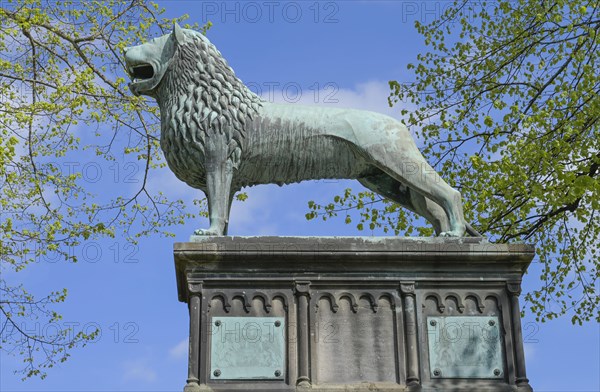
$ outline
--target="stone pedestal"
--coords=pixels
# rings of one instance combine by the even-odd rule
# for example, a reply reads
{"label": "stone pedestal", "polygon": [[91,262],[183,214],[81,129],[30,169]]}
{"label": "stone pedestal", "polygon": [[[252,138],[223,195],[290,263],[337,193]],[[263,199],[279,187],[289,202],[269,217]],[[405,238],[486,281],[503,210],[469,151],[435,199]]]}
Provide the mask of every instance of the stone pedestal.
{"label": "stone pedestal", "polygon": [[518,298],[521,278],[534,255],[532,246],[491,244],[479,239],[332,237],[193,237],[193,242],[175,244],[174,250],[179,300],[188,304],[190,315],[189,373],[185,391],[292,391],[297,390],[338,391],[531,391],[525,371]]}

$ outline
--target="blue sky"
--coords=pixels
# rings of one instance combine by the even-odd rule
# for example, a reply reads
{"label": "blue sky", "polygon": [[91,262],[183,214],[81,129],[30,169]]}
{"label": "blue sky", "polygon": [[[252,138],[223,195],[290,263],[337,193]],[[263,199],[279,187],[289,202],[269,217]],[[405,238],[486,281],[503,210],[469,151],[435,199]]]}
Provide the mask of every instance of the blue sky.
{"label": "blue sky", "polygon": [[[400,107],[387,108],[387,80],[411,81],[411,77],[406,68],[426,46],[413,27],[414,20],[430,21],[441,12],[447,2],[370,1],[320,2],[193,2],[163,1],[169,18],[189,13],[191,22],[213,21],[214,26],[207,34],[242,80],[265,95],[272,91],[272,100],[370,109],[399,117]],[[76,266],[61,261],[43,260],[18,274],[28,287],[44,292],[65,287],[69,288],[69,300],[59,308],[64,317],[62,326],[72,325],[75,330],[99,328],[102,335],[83,349],[75,350],[67,362],[52,370],[47,379],[22,382],[11,371],[16,365],[13,357],[2,354],[0,358],[0,391],[181,391],[185,382],[187,371],[187,307],[177,301],[172,247],[173,241],[186,241],[194,228],[205,227],[207,222],[189,222],[175,229],[176,238],[152,238],[141,241],[138,247],[129,248],[121,238],[87,244],[85,249],[75,249],[84,257]],[[535,391],[600,391],[600,330],[597,323],[575,328],[567,318],[541,324],[526,316],[523,322],[528,376]],[[249,201],[234,204],[229,233],[237,235],[370,235],[338,220],[324,222],[304,220],[308,200],[327,202],[346,187],[360,188],[357,183],[346,181],[315,181],[283,187],[271,185],[249,189]],[[189,201],[199,195],[176,179],[167,169],[154,175],[151,186]],[[123,163],[118,165],[119,177],[105,168],[99,174],[103,183],[117,190],[129,186],[125,174],[140,178],[140,173]],[[524,281],[524,290],[536,287],[539,268],[534,263]],[[24,327],[36,331],[47,331],[52,327],[32,321]],[[91,156],[80,165],[94,166]]]}

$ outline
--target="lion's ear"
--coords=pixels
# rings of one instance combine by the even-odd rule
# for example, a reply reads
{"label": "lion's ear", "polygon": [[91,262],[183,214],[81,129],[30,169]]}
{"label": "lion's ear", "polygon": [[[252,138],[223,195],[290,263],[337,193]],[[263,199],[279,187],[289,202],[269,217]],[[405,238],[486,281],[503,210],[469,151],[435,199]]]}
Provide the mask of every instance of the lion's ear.
{"label": "lion's ear", "polygon": [[174,23],[173,34],[177,43],[182,44],[184,43],[186,39],[182,29],[181,28],[177,23]]}

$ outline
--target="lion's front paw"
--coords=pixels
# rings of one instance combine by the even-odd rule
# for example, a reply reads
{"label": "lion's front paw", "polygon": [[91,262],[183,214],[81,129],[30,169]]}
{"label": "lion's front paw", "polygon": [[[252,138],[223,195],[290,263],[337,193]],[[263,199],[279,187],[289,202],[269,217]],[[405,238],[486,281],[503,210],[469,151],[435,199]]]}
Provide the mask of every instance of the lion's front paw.
{"label": "lion's front paw", "polygon": [[220,234],[217,230],[208,228],[210,229],[198,229],[194,231],[194,235],[201,236],[218,236],[223,234],[221,232]]}
{"label": "lion's front paw", "polygon": [[440,233],[439,237],[460,237],[464,236],[464,232],[456,231],[458,230],[454,230],[452,231],[448,231]]}

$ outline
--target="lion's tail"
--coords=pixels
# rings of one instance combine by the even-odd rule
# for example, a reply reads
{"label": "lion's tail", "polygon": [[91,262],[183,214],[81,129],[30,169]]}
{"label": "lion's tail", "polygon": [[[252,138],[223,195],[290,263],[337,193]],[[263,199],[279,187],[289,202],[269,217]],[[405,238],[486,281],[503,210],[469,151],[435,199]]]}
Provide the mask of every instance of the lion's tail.
{"label": "lion's tail", "polygon": [[466,231],[469,236],[474,237],[483,237],[480,233],[473,228],[473,226],[466,222],[465,223],[466,227]]}

